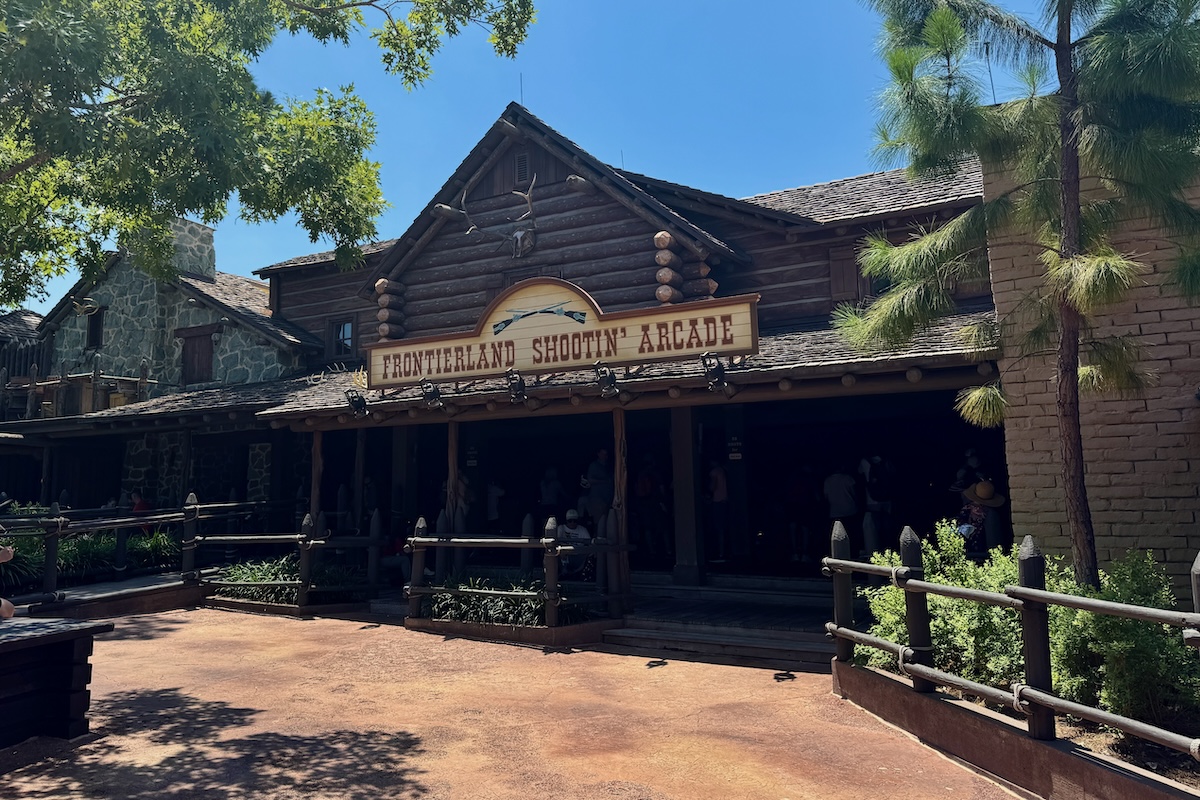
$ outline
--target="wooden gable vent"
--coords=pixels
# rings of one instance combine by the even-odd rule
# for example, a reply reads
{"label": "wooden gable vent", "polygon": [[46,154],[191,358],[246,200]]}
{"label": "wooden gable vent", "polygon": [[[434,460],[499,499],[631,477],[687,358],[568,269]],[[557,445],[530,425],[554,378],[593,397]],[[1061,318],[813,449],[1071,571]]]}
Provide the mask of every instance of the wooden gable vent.
{"label": "wooden gable vent", "polygon": [[518,185],[523,185],[528,183],[530,179],[530,159],[528,151],[521,151],[515,154],[515,183]]}

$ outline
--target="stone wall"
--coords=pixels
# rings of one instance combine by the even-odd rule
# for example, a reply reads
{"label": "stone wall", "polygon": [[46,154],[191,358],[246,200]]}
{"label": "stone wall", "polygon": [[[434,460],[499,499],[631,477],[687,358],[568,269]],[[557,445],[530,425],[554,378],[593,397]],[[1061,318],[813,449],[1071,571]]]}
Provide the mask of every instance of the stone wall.
{"label": "stone wall", "polygon": [[122,470],[121,491],[127,494],[135,489],[141,491],[146,500],[155,508],[177,508],[183,503],[179,485],[182,478],[183,467],[182,456],[182,433],[177,432],[151,433],[131,438],[126,442]]}
{"label": "stone wall", "polygon": [[186,219],[177,218],[171,226],[174,237],[174,266],[180,272],[211,278],[215,276],[216,268],[215,249],[213,243],[213,229]]}
{"label": "stone wall", "polygon": [[52,372],[90,372],[98,361],[102,373],[136,378],[143,358],[149,363],[150,378],[159,382],[149,390],[152,397],[181,390],[271,380],[286,375],[302,365],[302,356],[268,342],[262,335],[231,320],[214,340],[213,382],[182,387],[182,340],[173,336],[176,329],[220,323],[225,313],[201,302],[189,303],[188,298],[171,284],[156,282],[123,259],[111,268],[105,278],[89,291],[89,296],[105,309],[103,344],[96,350],[86,348],[89,317],[67,312],[56,335]]}
{"label": "stone wall", "polygon": [[[1128,220],[1113,240],[1119,250],[1133,253],[1152,270],[1122,303],[1112,306],[1094,321],[1097,335],[1131,334],[1145,347],[1144,364],[1157,372],[1159,384],[1136,398],[1084,396],[1081,409],[1086,476],[1101,566],[1133,549],[1147,549],[1167,565],[1181,597],[1188,597],[1186,574],[1200,547],[1200,500],[1196,470],[1200,469],[1200,400],[1195,396],[1200,379],[1200,311],[1188,305],[1170,284],[1169,271],[1179,250],[1146,219]],[[1069,556],[1070,547],[1060,469],[1052,356],[1016,361],[1020,329],[1005,333],[1004,388],[1010,402],[1005,430],[1014,530],[1018,537],[1031,533],[1045,550]],[[993,236],[989,253],[994,298],[1000,318],[1010,315],[1028,292],[1039,285],[1043,269],[1034,251],[1011,236]],[[1001,175],[985,175],[985,197],[993,197],[1006,186]]]}
{"label": "stone wall", "polygon": [[264,502],[270,499],[272,447],[270,443],[253,443],[248,447],[247,482],[245,496],[245,500],[249,502]]}

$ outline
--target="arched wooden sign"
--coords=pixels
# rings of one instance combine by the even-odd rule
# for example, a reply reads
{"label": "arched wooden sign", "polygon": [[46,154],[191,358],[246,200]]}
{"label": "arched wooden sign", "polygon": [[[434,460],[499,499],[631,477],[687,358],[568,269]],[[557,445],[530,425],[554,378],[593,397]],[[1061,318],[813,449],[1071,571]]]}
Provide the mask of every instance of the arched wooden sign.
{"label": "arched wooden sign", "polygon": [[598,360],[615,366],[693,358],[705,353],[728,356],[753,354],[758,351],[757,294],[606,314],[587,293],[569,282],[551,278],[534,278],[519,283],[502,293],[486,308],[474,332],[369,345],[368,387],[381,388],[501,376],[512,368],[526,375],[591,368]]}

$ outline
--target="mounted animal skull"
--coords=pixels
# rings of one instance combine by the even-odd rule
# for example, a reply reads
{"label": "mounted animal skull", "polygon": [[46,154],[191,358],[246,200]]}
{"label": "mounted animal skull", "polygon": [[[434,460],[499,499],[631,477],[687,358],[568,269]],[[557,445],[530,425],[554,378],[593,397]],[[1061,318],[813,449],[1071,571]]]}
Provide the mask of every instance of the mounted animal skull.
{"label": "mounted animal skull", "polygon": [[95,314],[100,308],[100,304],[92,298],[88,297],[81,298],[77,300],[73,297],[71,297],[74,310],[77,315],[85,315],[89,316]]}
{"label": "mounted animal skull", "polygon": [[524,199],[528,210],[508,226],[503,226],[499,229],[484,229],[477,226],[471,218],[466,206],[466,198],[471,186],[464,189],[460,201],[460,209],[470,227],[465,233],[469,234],[477,232],[489,238],[509,242],[511,246],[511,258],[518,259],[530,254],[536,248],[536,220],[532,203],[532,194],[536,180],[535,173],[526,192],[515,191],[511,193]]}

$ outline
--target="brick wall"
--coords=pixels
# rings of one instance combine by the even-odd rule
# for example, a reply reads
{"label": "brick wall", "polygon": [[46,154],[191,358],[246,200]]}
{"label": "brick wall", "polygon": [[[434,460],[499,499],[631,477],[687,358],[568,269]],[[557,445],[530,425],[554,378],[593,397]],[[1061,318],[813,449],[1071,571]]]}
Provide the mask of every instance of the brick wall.
{"label": "brick wall", "polygon": [[[1200,380],[1200,308],[1190,307],[1169,283],[1169,273],[1177,248],[1147,220],[1133,218],[1113,238],[1119,250],[1136,255],[1151,270],[1124,301],[1107,309],[1094,321],[1097,335],[1134,334],[1145,348],[1144,364],[1157,372],[1160,384],[1136,398],[1083,395],[1081,408],[1086,477],[1101,565],[1134,549],[1148,549],[1168,567],[1181,598],[1189,597],[1186,574],[1200,547],[1200,401],[1195,397]],[[1018,538],[1031,533],[1045,550],[1069,556],[1070,548],[1060,473],[1052,356],[1016,361],[1019,326],[1005,331],[1004,385],[1010,404],[1005,430],[1014,531]],[[1042,267],[1034,250],[1019,243],[1017,235],[993,236],[989,253],[994,299],[1001,319],[1012,313],[1025,294],[1041,283]],[[1006,185],[1001,175],[986,174],[985,197],[992,197]]]}

